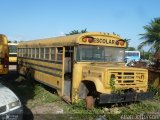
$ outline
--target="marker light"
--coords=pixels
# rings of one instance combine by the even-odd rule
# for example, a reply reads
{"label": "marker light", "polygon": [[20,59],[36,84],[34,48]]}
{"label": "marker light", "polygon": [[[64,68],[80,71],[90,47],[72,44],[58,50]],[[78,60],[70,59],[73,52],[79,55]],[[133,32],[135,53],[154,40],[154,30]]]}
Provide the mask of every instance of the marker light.
{"label": "marker light", "polygon": [[83,42],[87,42],[87,38],[84,37],[82,40]]}
{"label": "marker light", "polygon": [[83,42],[87,42],[87,40],[90,44],[91,43],[95,40],[94,39],[93,37],[86,37],[82,38],[82,40]]}
{"label": "marker light", "polygon": [[119,41],[116,41],[116,45],[119,45]]}
{"label": "marker light", "polygon": [[125,41],[123,40],[119,40],[119,43],[122,47],[124,45]]}
{"label": "marker light", "polygon": [[89,43],[91,43],[95,40],[94,39],[93,37],[89,37],[88,40]]}

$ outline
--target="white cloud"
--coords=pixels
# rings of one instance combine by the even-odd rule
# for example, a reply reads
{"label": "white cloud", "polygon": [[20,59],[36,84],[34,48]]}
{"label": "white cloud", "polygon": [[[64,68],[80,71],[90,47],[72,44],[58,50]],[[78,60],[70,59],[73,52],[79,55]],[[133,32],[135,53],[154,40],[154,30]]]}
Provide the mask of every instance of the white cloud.
{"label": "white cloud", "polygon": [[64,32],[60,32],[60,36],[65,36],[65,33]]}

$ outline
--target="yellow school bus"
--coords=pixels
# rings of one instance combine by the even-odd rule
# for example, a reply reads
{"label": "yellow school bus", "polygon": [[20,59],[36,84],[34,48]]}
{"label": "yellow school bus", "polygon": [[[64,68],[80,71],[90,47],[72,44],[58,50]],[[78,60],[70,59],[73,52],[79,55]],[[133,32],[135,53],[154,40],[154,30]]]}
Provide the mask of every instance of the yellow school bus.
{"label": "yellow school bus", "polygon": [[8,43],[9,49],[9,64],[17,64],[17,47],[18,43]]}
{"label": "yellow school bus", "polygon": [[82,99],[86,99],[86,107],[91,108],[95,102],[100,104],[138,101],[150,98],[151,94],[147,92],[148,86],[148,72],[146,69],[125,67],[124,59],[126,43],[122,38],[116,35],[111,34],[107,33],[95,32],[90,32],[86,33],[73,35],[57,37],[44,39],[35,40],[24,42],[19,43],[18,48],[18,72],[23,75],[27,76],[29,79],[33,78],[38,81],[56,89],[59,95],[69,102],[75,103]]}
{"label": "yellow school bus", "polygon": [[0,34],[0,75],[4,74],[8,74],[9,68],[8,64],[9,66],[9,57],[8,53],[9,55],[8,50],[8,41],[6,36],[2,34]]}

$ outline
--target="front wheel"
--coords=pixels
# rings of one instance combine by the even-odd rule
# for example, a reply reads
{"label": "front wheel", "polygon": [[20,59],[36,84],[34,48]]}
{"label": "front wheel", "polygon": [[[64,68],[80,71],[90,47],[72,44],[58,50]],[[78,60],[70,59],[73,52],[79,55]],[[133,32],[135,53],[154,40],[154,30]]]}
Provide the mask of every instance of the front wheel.
{"label": "front wheel", "polygon": [[86,108],[87,109],[93,109],[95,104],[95,98],[94,100],[93,96],[88,96],[85,98]]}

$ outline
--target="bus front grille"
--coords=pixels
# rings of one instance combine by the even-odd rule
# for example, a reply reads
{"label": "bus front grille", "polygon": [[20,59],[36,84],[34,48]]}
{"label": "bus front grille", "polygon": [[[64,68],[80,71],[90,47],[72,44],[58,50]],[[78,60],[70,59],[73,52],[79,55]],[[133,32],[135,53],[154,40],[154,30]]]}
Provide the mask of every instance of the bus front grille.
{"label": "bus front grille", "polygon": [[110,72],[110,76],[114,76],[115,82],[115,84],[124,84],[129,85],[130,84],[134,85],[137,84],[144,83],[146,78],[145,73],[139,72]]}

